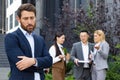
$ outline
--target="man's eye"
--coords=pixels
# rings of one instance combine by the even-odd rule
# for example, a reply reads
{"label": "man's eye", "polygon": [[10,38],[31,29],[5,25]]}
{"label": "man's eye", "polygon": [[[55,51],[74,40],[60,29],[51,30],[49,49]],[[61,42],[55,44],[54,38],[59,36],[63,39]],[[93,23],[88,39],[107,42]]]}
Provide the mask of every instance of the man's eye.
{"label": "man's eye", "polygon": [[34,19],[34,17],[29,18],[32,19]]}
{"label": "man's eye", "polygon": [[22,19],[27,20],[29,18],[24,18]]}

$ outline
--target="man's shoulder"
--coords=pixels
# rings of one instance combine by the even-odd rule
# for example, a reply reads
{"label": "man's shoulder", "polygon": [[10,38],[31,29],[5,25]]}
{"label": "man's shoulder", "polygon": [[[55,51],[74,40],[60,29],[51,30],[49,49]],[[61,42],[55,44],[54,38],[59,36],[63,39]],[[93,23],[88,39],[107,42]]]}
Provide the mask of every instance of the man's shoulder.
{"label": "man's shoulder", "polygon": [[88,41],[89,45],[94,46],[95,44],[96,43],[89,42]]}
{"label": "man's shoulder", "polygon": [[43,41],[44,41],[44,38],[40,35],[34,33],[34,37],[35,35],[37,39]]}
{"label": "man's shoulder", "polygon": [[8,33],[7,33],[5,37],[10,36],[17,36],[17,29],[16,31]]}
{"label": "man's shoulder", "polygon": [[81,44],[81,42],[76,42],[72,44],[76,46]]}
{"label": "man's shoulder", "polygon": [[44,38],[40,35],[34,33],[34,35],[38,38],[42,38],[42,39]]}

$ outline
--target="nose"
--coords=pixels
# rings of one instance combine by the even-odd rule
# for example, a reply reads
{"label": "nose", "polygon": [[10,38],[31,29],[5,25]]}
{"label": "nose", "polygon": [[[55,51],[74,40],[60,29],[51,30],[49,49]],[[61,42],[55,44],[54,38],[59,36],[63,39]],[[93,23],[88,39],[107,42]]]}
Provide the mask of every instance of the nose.
{"label": "nose", "polygon": [[32,22],[32,20],[30,19],[28,19],[28,24],[31,24]]}

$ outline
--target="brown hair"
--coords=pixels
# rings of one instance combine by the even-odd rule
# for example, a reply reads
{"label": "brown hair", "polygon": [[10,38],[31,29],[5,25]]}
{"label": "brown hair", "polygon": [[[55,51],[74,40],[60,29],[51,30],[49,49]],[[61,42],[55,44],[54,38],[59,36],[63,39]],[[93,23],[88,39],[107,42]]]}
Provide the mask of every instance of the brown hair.
{"label": "brown hair", "polygon": [[21,17],[21,12],[23,11],[27,11],[34,12],[34,13],[36,17],[36,11],[35,7],[31,4],[29,3],[25,3],[27,4],[23,4],[18,8],[17,13],[17,15],[20,19]]}

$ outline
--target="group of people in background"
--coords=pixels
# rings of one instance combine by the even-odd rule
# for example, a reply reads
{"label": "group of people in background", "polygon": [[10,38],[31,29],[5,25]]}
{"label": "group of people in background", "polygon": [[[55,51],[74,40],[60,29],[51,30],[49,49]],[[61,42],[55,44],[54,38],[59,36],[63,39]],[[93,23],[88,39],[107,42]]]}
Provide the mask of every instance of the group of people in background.
{"label": "group of people in background", "polygon": [[[75,63],[74,70],[74,74],[75,80],[105,80],[106,75],[106,71],[108,67],[107,60],[109,52],[109,44],[107,43],[105,39],[105,35],[103,31],[101,30],[96,30],[94,33],[94,44],[89,42],[88,41],[89,36],[88,31],[81,31],[80,34],[80,41],[76,43],[74,43],[71,51],[71,58],[74,63]],[[79,60],[88,61],[88,62],[81,63]]]}
{"label": "group of people in background", "polygon": [[79,42],[73,44],[72,48],[69,55],[67,54],[66,54],[63,44],[65,40],[65,34],[62,32],[58,32],[55,34],[54,43],[50,48],[49,51],[47,49],[45,43],[43,39],[40,35],[37,35],[33,32],[35,28],[36,22],[36,11],[35,7],[31,4],[27,3],[28,4],[23,4],[18,8],[17,13],[17,19],[20,24],[19,28],[15,31],[6,35],[5,40],[5,48],[6,52],[10,65],[10,70],[11,68],[9,80],[44,80],[45,78],[44,73],[44,69],[47,69],[51,67],[52,65],[52,76],[53,80],[65,80],[65,73],[66,65],[66,61],[72,60],[74,64],[73,73],[74,71],[74,76],[75,80],[105,80],[106,74],[106,72],[108,68],[107,60],[109,52],[109,45],[106,41],[104,32],[101,30],[96,30],[94,33],[94,43],[91,43],[87,40],[89,39],[89,35],[88,31],[84,30],[80,32],[80,41],[77,41]]}
{"label": "group of people in background", "polygon": [[[109,45],[106,41],[105,39],[105,35],[103,31],[101,30],[96,30],[94,33],[94,43],[91,43],[87,40],[89,39],[89,35],[88,31],[84,30],[83,29],[80,33],[80,41],[73,44],[73,46],[70,52],[71,57],[69,58],[73,61],[74,65],[73,72],[74,72],[74,76],[75,80],[105,80],[106,76],[106,72],[108,68],[107,60],[109,52]],[[63,48],[62,44],[63,44],[65,40],[65,36],[64,33],[60,32],[58,32],[55,36],[55,44],[50,47],[49,52],[53,59],[53,63],[52,70],[53,80],[65,80],[65,61],[66,57],[62,49]]]}

